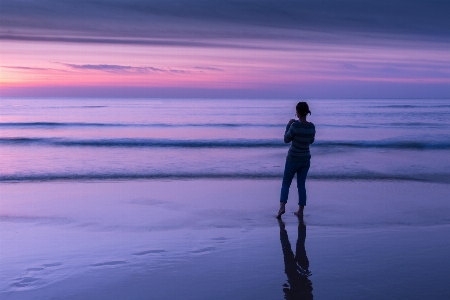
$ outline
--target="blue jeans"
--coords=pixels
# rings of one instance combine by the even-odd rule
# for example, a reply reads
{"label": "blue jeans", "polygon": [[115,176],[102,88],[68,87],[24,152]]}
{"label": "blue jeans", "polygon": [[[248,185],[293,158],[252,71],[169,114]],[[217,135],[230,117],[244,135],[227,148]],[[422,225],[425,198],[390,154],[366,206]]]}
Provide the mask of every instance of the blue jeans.
{"label": "blue jeans", "polygon": [[305,182],[310,165],[310,160],[304,161],[290,161],[286,160],[284,174],[283,178],[281,191],[280,202],[287,202],[289,193],[289,189],[293,179],[294,175],[297,174],[297,186],[298,190],[299,200],[298,204],[304,206],[306,205],[306,193]]}

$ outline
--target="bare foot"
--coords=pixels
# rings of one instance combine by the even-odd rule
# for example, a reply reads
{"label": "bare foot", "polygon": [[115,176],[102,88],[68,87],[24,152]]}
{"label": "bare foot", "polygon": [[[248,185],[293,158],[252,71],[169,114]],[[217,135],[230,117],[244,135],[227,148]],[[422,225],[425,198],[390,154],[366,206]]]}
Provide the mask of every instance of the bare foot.
{"label": "bare foot", "polygon": [[303,209],[300,210],[296,211],[298,212],[294,212],[295,215],[300,218],[301,217],[302,219],[303,215]]}
{"label": "bare foot", "polygon": [[280,208],[278,213],[276,217],[276,218],[280,219],[283,213],[284,215],[285,211],[285,208]]}

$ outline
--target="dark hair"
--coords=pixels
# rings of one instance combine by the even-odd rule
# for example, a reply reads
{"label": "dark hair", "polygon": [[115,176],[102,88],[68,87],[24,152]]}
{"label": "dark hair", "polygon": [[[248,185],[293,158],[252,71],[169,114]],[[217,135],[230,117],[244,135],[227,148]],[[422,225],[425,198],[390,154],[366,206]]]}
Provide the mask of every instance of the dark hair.
{"label": "dark hair", "polygon": [[299,116],[306,116],[307,114],[311,114],[311,112],[307,103],[305,102],[299,102],[296,106],[296,111]]}

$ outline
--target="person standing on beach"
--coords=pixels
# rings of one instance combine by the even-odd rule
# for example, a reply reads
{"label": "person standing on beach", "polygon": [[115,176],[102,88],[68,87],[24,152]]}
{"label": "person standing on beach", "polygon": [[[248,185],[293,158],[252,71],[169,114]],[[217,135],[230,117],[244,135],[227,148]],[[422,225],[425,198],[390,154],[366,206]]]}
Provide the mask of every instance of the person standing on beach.
{"label": "person standing on beach", "polygon": [[300,120],[291,119],[287,124],[283,142],[288,143],[292,142],[287,155],[281,190],[280,201],[280,207],[276,218],[280,218],[285,212],[285,206],[288,199],[289,189],[295,174],[297,174],[297,184],[299,199],[298,203],[299,207],[295,214],[300,217],[303,216],[303,211],[306,204],[306,195],[305,182],[310,165],[310,154],[309,145],[313,143],[315,138],[315,127],[313,123],[306,120],[306,116],[311,113],[308,104],[305,102],[299,102],[296,106],[296,115]]}

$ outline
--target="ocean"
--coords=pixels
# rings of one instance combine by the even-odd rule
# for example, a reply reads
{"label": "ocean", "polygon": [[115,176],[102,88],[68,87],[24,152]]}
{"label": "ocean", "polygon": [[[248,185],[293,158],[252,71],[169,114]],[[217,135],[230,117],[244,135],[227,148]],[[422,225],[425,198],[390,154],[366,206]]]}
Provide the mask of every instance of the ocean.
{"label": "ocean", "polygon": [[[167,99],[2,99],[0,103],[0,182],[70,180],[129,180],[157,178],[218,178],[281,179],[285,158],[289,146],[282,141],[286,124],[294,116],[296,100]],[[308,179],[354,180],[405,180],[450,183],[450,104],[448,100],[429,99],[413,100],[402,99],[376,100],[363,99],[359,100],[308,100],[313,115],[307,118],[316,125],[316,142],[311,146],[312,164]]]}
{"label": "ocean", "polygon": [[284,164],[289,145],[283,142],[285,126],[294,117],[297,100],[175,99],[4,99],[0,103],[0,296],[4,300],[31,300],[64,299],[70,300],[213,299],[269,300],[276,299],[372,299],[450,299],[448,280],[450,218],[450,101],[434,99],[416,100],[308,100],[312,114],[307,118],[316,125],[316,138],[311,147],[312,161],[306,184],[308,198],[303,219],[292,214],[298,209],[295,180],[281,221],[276,219]]}

